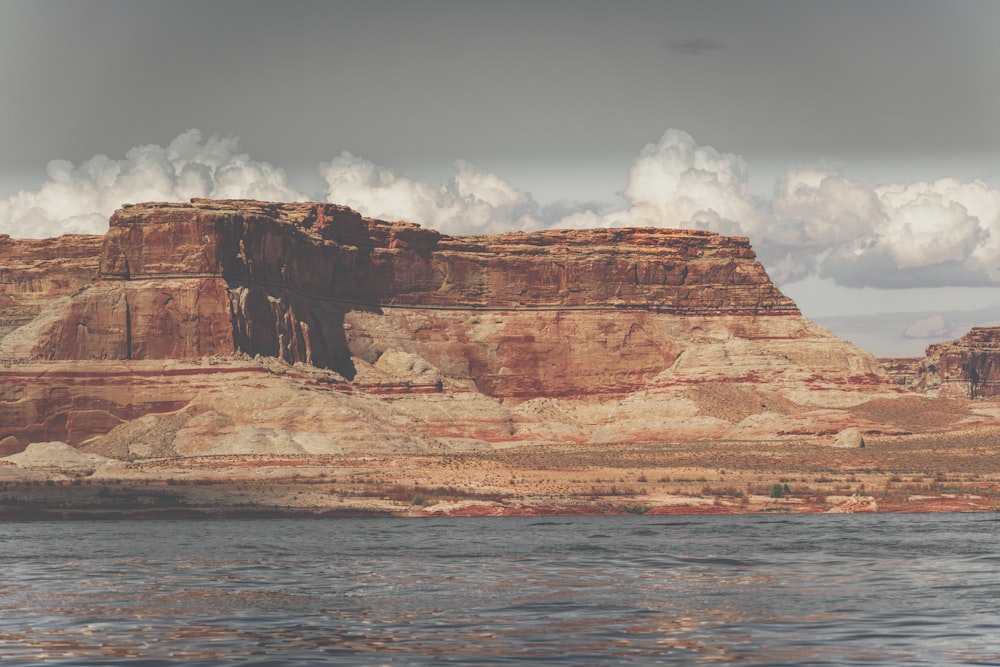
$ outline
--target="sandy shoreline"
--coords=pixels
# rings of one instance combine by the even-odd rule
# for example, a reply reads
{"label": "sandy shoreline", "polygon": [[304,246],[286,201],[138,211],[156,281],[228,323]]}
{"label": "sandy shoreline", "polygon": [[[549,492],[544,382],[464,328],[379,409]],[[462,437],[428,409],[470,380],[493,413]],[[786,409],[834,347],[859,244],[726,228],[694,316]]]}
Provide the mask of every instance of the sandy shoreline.
{"label": "sandy shoreline", "polygon": [[284,456],[208,456],[111,463],[93,471],[0,466],[0,521],[103,519],[148,519],[397,516],[532,516],[565,515],[820,513],[827,512],[977,512],[1000,510],[1000,427],[982,427],[963,431],[870,437],[864,449],[839,449],[820,441],[701,441],[607,445],[547,445],[441,455],[403,455],[374,457]]}

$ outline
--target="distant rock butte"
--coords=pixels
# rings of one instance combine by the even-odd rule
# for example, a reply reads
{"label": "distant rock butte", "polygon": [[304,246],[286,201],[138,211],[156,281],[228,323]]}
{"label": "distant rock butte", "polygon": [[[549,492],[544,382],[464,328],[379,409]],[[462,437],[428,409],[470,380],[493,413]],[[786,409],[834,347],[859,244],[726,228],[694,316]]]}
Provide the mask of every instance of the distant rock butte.
{"label": "distant rock butte", "polygon": [[[780,405],[847,406],[893,387],[873,357],[805,319],[794,304],[773,285],[746,239],[678,229],[589,229],[452,238],[410,223],[378,221],[333,204],[195,200],[187,204],[155,203],[128,205],[115,213],[105,237],[67,237],[44,241],[17,241],[0,236],[1,360],[9,377],[0,388],[0,442],[7,436],[6,454],[39,437],[77,444],[145,414],[175,411],[187,406],[214,371],[206,358],[264,357],[333,371],[317,381],[343,392],[404,396],[415,406],[407,413],[423,437],[492,440],[503,431],[511,438],[645,438],[726,434],[734,425],[724,405],[704,404],[712,392],[692,398],[683,392],[694,385],[720,383],[752,387],[739,418],[773,404],[754,394],[781,395]],[[598,396],[628,410],[616,416],[553,418],[560,409],[536,406],[537,400],[593,401]],[[464,392],[488,399],[467,416],[481,426],[455,426],[462,414],[441,415],[432,394]],[[503,420],[561,423],[558,429],[526,435]],[[745,426],[756,433],[780,427],[781,415],[769,412]],[[533,405],[539,415],[511,414],[496,401]],[[243,382],[256,371],[238,363],[214,374],[237,373]],[[235,410],[227,428],[236,434],[241,416]],[[182,381],[165,381],[156,363]],[[359,406],[349,422],[367,422]],[[847,426],[834,419],[826,431]],[[809,430],[798,421],[788,428]]]}
{"label": "distant rock butte", "polygon": [[995,399],[1000,396],[1000,327],[974,327],[965,335],[955,340],[934,344],[927,347],[925,357],[911,358],[880,359],[881,364],[891,378],[899,385],[911,390],[934,394],[946,398]]}
{"label": "distant rock butte", "polygon": [[995,398],[1000,396],[1000,327],[977,327],[957,340],[935,344],[928,347],[926,366],[940,376],[941,395],[974,398]]}

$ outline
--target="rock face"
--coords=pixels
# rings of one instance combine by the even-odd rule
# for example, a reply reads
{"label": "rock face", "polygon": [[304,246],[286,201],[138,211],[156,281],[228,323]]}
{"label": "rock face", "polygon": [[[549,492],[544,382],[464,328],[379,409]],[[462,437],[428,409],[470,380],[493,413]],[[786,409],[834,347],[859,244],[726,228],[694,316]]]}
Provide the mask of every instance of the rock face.
{"label": "rock face", "polygon": [[926,357],[914,357],[912,358],[882,358],[878,360],[888,376],[900,386],[910,390],[926,393],[940,389],[941,383],[941,377],[937,365],[937,360]]}
{"label": "rock face", "polygon": [[926,366],[935,370],[940,375],[941,395],[974,398],[995,398],[1000,396],[1000,327],[976,327],[964,336],[956,340],[932,345],[927,348]]}
{"label": "rock face", "polygon": [[[335,404],[346,418],[326,424],[324,434],[343,422],[370,442],[394,442],[416,450],[430,442],[465,447],[503,441],[662,439],[666,437],[739,437],[739,433],[809,433],[808,419],[792,415],[797,406],[848,406],[893,387],[873,357],[812,323],[774,286],[746,240],[707,232],[663,229],[597,229],[451,238],[410,223],[372,220],[339,205],[195,200],[187,204],[152,203],[126,206],[113,215],[108,235],[33,242],[0,240],[16,248],[0,264],[7,327],[0,338],[0,440],[7,455],[32,441],[57,440],[79,446],[110,431],[136,433],[164,425],[125,426],[143,415],[193,410],[215,414],[204,395],[222,396],[236,382],[245,393],[274,384],[256,356],[324,371],[319,379],[303,374],[313,407],[255,413],[231,401],[220,419],[185,413],[172,432],[191,432],[191,443],[205,441],[214,424],[234,442],[282,442],[281,447],[330,450],[341,446],[312,433],[309,418]],[[597,412],[559,401],[593,402],[606,401]],[[823,433],[838,427],[840,417],[825,415]],[[268,436],[249,415],[274,421]],[[728,389],[692,393],[694,387],[711,385]],[[211,451],[208,445],[189,444],[184,451]],[[737,397],[741,407],[731,410],[725,397]],[[229,360],[213,368],[210,357]]]}
{"label": "rock face", "polygon": [[16,239],[0,234],[0,341],[16,329],[25,325],[38,317],[46,307],[77,292],[92,281],[97,274],[103,237],[97,236],[67,235],[59,238],[38,240]]}
{"label": "rock face", "polygon": [[[97,281],[74,300],[66,315],[42,334],[32,353],[39,359],[182,359],[240,352],[314,364],[353,379],[356,358],[373,364],[389,348],[417,354],[450,377],[473,384],[478,391],[498,397],[572,396],[587,393],[623,393],[636,390],[677,362],[693,343],[737,338],[765,342],[819,340],[836,347],[837,339],[803,319],[794,303],[775,289],[746,240],[707,232],[657,229],[603,229],[453,238],[407,223],[378,222],[336,205],[194,200],[191,204],[148,204],[128,206],[115,213],[103,245]],[[855,349],[846,358],[813,358],[817,369],[864,375],[875,372],[876,362]]]}
{"label": "rock face", "polygon": [[925,357],[915,358],[883,359],[879,360],[889,376],[899,385],[908,389],[925,393],[933,393],[946,398],[996,399],[1000,395],[1000,327],[975,327],[966,335],[958,339],[928,346]]}

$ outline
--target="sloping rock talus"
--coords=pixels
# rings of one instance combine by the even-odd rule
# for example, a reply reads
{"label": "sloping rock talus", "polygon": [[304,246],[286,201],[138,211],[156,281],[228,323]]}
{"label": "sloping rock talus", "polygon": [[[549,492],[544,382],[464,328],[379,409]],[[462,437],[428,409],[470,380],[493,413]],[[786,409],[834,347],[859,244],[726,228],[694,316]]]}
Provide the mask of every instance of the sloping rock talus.
{"label": "sloping rock talus", "polygon": [[[819,341],[826,349],[807,353],[816,371],[854,377],[875,374],[878,364],[869,356],[803,319],[795,305],[772,284],[747,241],[702,231],[658,229],[605,229],[520,233],[475,237],[448,237],[409,223],[372,220],[339,205],[195,200],[188,204],[155,203],[127,206],[115,213],[102,247],[97,281],[75,298],[64,316],[41,334],[31,356],[40,359],[182,359],[240,352],[314,364],[353,379],[356,359],[374,363],[390,348],[418,355],[448,376],[488,395],[500,397],[567,396],[635,391],[673,366],[686,354],[704,354],[692,346],[737,338],[786,347],[788,342]],[[809,349],[795,344],[783,356]]]}

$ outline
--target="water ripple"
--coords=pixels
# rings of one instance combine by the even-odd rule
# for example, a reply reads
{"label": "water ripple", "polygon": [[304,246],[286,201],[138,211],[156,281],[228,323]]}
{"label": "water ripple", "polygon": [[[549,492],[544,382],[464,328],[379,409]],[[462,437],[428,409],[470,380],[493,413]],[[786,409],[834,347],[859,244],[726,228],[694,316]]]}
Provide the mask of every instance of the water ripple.
{"label": "water ripple", "polygon": [[0,661],[5,665],[201,665],[489,665],[965,665],[1000,664],[1000,578],[996,577],[999,521],[979,515],[877,515],[873,517],[585,517],[560,520],[514,519],[435,522],[379,520],[28,524],[0,524]]}

